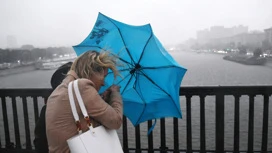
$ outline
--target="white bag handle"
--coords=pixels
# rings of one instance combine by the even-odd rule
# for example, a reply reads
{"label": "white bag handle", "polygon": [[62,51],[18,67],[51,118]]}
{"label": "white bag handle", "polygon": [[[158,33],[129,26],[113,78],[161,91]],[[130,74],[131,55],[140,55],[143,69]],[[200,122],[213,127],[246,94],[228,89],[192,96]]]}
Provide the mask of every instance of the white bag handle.
{"label": "white bag handle", "polygon": [[74,88],[77,99],[83,115],[84,115],[85,118],[90,116],[88,115],[84,104],[79,90],[78,85],[78,80],[75,80],[74,83]]}
{"label": "white bag handle", "polygon": [[79,91],[78,84],[78,80],[74,80],[76,81],[71,81],[68,86],[68,91],[69,99],[73,115],[78,128],[78,132],[81,133],[82,133],[82,130],[81,129],[79,117],[77,112],[75,103],[74,98],[72,91],[72,85],[73,83],[75,93],[81,110],[83,115],[84,115],[84,118],[87,122],[88,127],[91,126],[91,125],[88,113],[87,112],[81,96]]}
{"label": "white bag handle", "polygon": [[72,83],[74,82],[70,82],[68,86],[68,90],[69,100],[73,115],[76,122],[79,121],[79,117],[77,112],[74,100],[74,97],[72,91]]}

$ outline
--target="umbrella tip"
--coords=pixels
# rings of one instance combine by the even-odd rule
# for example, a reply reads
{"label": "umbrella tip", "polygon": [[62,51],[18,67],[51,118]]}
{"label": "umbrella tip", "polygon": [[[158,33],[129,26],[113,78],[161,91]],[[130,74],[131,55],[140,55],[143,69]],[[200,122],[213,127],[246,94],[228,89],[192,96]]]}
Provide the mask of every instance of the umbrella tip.
{"label": "umbrella tip", "polygon": [[151,23],[148,23],[144,26],[148,26],[151,30],[152,31],[153,31],[152,28]]}
{"label": "umbrella tip", "polygon": [[102,15],[105,16],[103,13],[99,12],[98,11],[98,15]]}

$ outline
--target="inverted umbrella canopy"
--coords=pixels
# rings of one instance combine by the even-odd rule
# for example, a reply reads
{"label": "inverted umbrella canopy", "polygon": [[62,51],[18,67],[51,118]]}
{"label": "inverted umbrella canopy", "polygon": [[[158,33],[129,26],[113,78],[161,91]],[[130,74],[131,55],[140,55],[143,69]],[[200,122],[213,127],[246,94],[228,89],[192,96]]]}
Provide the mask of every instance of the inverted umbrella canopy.
{"label": "inverted umbrella canopy", "polygon": [[100,13],[99,13],[95,24],[90,34],[80,44],[73,47],[78,56],[85,52],[91,50],[95,50],[99,51],[104,50],[109,50],[114,55],[118,56],[122,64],[118,68],[122,77],[119,77],[114,80],[113,74],[110,70],[105,80],[105,86],[98,92],[102,93],[106,89],[113,84],[117,84],[121,86],[121,93],[123,100],[124,114],[132,123],[135,126],[147,120],[156,119],[166,117],[174,117],[181,118],[182,116],[179,99],[179,89],[183,78],[187,70],[178,64],[165,49],[154,34],[150,25],[136,26],[129,25],[115,20]]}

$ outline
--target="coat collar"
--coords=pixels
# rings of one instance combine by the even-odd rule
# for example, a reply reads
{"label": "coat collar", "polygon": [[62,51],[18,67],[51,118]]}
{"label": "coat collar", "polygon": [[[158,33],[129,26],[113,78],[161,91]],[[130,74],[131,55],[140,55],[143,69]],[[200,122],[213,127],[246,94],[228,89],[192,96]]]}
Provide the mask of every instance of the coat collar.
{"label": "coat collar", "polygon": [[[65,81],[67,84],[72,81],[75,80],[79,79],[79,78],[75,71],[74,70],[70,70],[67,74],[67,77]],[[92,87],[93,85],[95,89],[96,87],[95,83],[91,80],[87,79],[91,82]]]}

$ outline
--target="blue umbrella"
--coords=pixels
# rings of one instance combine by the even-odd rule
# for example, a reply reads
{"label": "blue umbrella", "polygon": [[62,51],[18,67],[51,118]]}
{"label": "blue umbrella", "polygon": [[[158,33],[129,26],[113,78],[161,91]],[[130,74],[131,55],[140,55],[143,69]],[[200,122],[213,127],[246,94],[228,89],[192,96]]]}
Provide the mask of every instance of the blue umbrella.
{"label": "blue umbrella", "polygon": [[181,67],[171,56],[165,49],[154,34],[150,24],[139,26],[133,26],[115,20],[100,13],[99,13],[95,24],[90,34],[80,44],[73,47],[77,54],[79,55],[89,50],[110,50],[112,54],[118,56],[122,64],[118,68],[122,76],[114,80],[113,73],[110,71],[105,80],[106,85],[99,91],[102,92],[114,83],[121,86],[121,92],[123,100],[124,114],[132,123],[135,126],[145,121],[155,119],[167,117],[174,117],[181,118],[182,116],[179,99],[179,89],[183,78],[186,72],[186,68]]}

